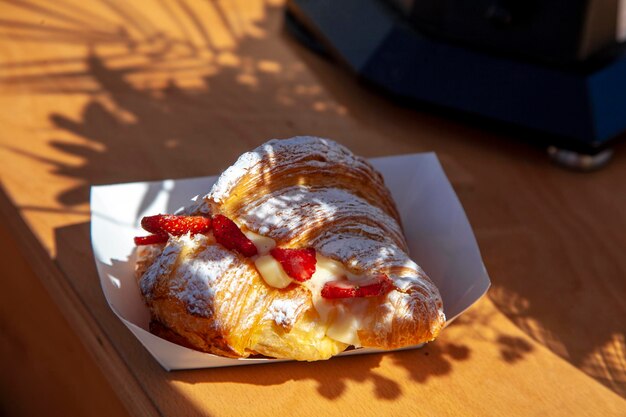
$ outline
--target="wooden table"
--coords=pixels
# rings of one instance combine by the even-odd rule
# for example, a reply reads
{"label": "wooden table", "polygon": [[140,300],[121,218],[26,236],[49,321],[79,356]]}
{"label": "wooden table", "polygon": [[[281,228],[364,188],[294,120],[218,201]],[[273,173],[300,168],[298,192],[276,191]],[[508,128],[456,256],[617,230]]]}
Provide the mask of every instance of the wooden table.
{"label": "wooden table", "polygon": [[[542,149],[512,139],[510,135],[451,120],[440,115],[403,108],[357,83],[350,74],[305,50],[283,31],[281,2],[266,0],[213,1],[155,0],[138,2],[58,0],[53,1],[0,2],[0,140],[2,292],[0,297],[1,415],[142,415],[188,416],[273,415],[552,415],[626,415],[626,146],[618,145],[613,162],[601,171],[581,175],[551,165]],[[165,373],[109,309],[100,288],[90,248],[88,198],[90,185],[217,174],[241,153],[270,138],[307,134],[335,138],[366,157],[435,150],[468,213],[493,282],[491,292],[431,344],[421,350],[335,359],[320,363],[294,363]]]}

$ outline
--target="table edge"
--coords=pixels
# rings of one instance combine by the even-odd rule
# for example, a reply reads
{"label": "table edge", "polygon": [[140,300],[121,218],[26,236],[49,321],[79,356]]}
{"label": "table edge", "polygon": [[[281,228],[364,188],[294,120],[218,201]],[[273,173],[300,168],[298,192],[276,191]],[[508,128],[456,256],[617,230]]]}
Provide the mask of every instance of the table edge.
{"label": "table edge", "polygon": [[31,260],[30,266],[63,316],[94,360],[113,390],[131,415],[151,417],[162,415],[137,378],[124,361],[107,335],[71,285],[59,267],[39,241],[25,221],[14,204],[4,186],[0,182],[0,215],[13,220],[6,223],[9,231],[15,240],[19,250]]}

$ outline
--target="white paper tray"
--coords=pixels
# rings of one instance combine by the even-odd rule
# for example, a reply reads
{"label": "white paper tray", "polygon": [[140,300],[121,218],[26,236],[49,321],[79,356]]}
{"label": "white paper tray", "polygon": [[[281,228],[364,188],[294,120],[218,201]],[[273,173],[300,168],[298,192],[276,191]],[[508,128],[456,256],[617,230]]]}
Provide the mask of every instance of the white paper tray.
{"label": "white paper tray", "polygon": [[[142,301],[133,274],[135,259],[133,237],[146,234],[140,227],[140,220],[143,216],[161,213],[171,213],[188,204],[192,196],[206,194],[217,177],[200,178],[95,186],[91,188],[91,237],[96,264],[104,294],[110,307],[162,366],[168,370],[215,367],[278,362],[274,359],[230,359],[195,351],[172,343],[148,333],[149,313]],[[371,159],[371,163],[382,173],[399,210],[412,257],[424,270],[439,288],[443,298],[445,314],[450,322],[484,295],[490,284],[473,232],[462,207],[435,154],[424,153]],[[372,349],[357,349],[340,355],[371,353]]]}

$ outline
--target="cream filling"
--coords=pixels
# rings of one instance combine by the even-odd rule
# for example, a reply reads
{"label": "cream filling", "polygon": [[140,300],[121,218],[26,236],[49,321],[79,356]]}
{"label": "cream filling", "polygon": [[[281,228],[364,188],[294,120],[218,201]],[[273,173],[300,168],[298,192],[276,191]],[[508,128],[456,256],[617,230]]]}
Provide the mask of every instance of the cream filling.
{"label": "cream filling", "polygon": [[275,260],[272,255],[260,255],[254,262],[258,272],[267,284],[272,287],[282,289],[290,285],[293,281],[286,273],[278,261]]}
{"label": "cream filling", "polygon": [[[313,305],[320,317],[322,325],[326,326],[326,335],[334,340],[357,347],[361,346],[358,334],[366,315],[368,301],[364,299],[329,300],[322,297],[321,292],[325,282],[348,278],[352,280],[359,279],[348,272],[342,264],[324,256],[316,254],[316,270],[311,279],[301,283],[311,292]],[[254,261],[258,271],[265,282],[272,287],[282,289],[294,282],[286,273],[279,262],[268,253],[276,244],[272,239],[250,232],[244,234],[256,245],[259,255]]]}
{"label": "cream filling", "polygon": [[354,278],[341,263],[316,253],[316,270],[311,279],[302,284],[311,291],[313,304],[323,323],[327,325],[326,335],[333,339],[359,348],[361,344],[358,335],[358,331],[364,322],[367,310],[368,300],[364,299],[352,299],[330,300],[321,296],[321,291],[326,282],[349,278]]}
{"label": "cream filling", "polygon": [[255,233],[250,231],[248,231],[243,234],[253,242],[257,249],[259,255],[266,255],[276,246],[276,242],[272,239]]}

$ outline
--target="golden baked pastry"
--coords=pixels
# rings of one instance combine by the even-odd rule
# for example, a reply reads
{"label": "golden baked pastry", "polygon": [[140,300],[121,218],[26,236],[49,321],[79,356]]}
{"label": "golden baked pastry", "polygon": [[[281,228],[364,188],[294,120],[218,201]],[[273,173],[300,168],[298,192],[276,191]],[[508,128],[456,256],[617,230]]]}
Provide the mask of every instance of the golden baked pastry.
{"label": "golden baked pastry", "polygon": [[[441,297],[438,290],[417,264],[410,259],[396,208],[380,174],[367,162],[333,141],[312,137],[296,137],[290,139],[270,141],[243,155],[221,175],[209,193],[185,209],[182,216],[155,217],[146,220],[144,227],[155,234],[139,242],[137,276],[142,295],[152,315],[151,331],[162,337],[188,347],[223,356],[238,358],[254,355],[310,361],[329,358],[352,346],[392,349],[419,344],[434,339],[445,324]],[[175,225],[158,229],[166,220]]]}

